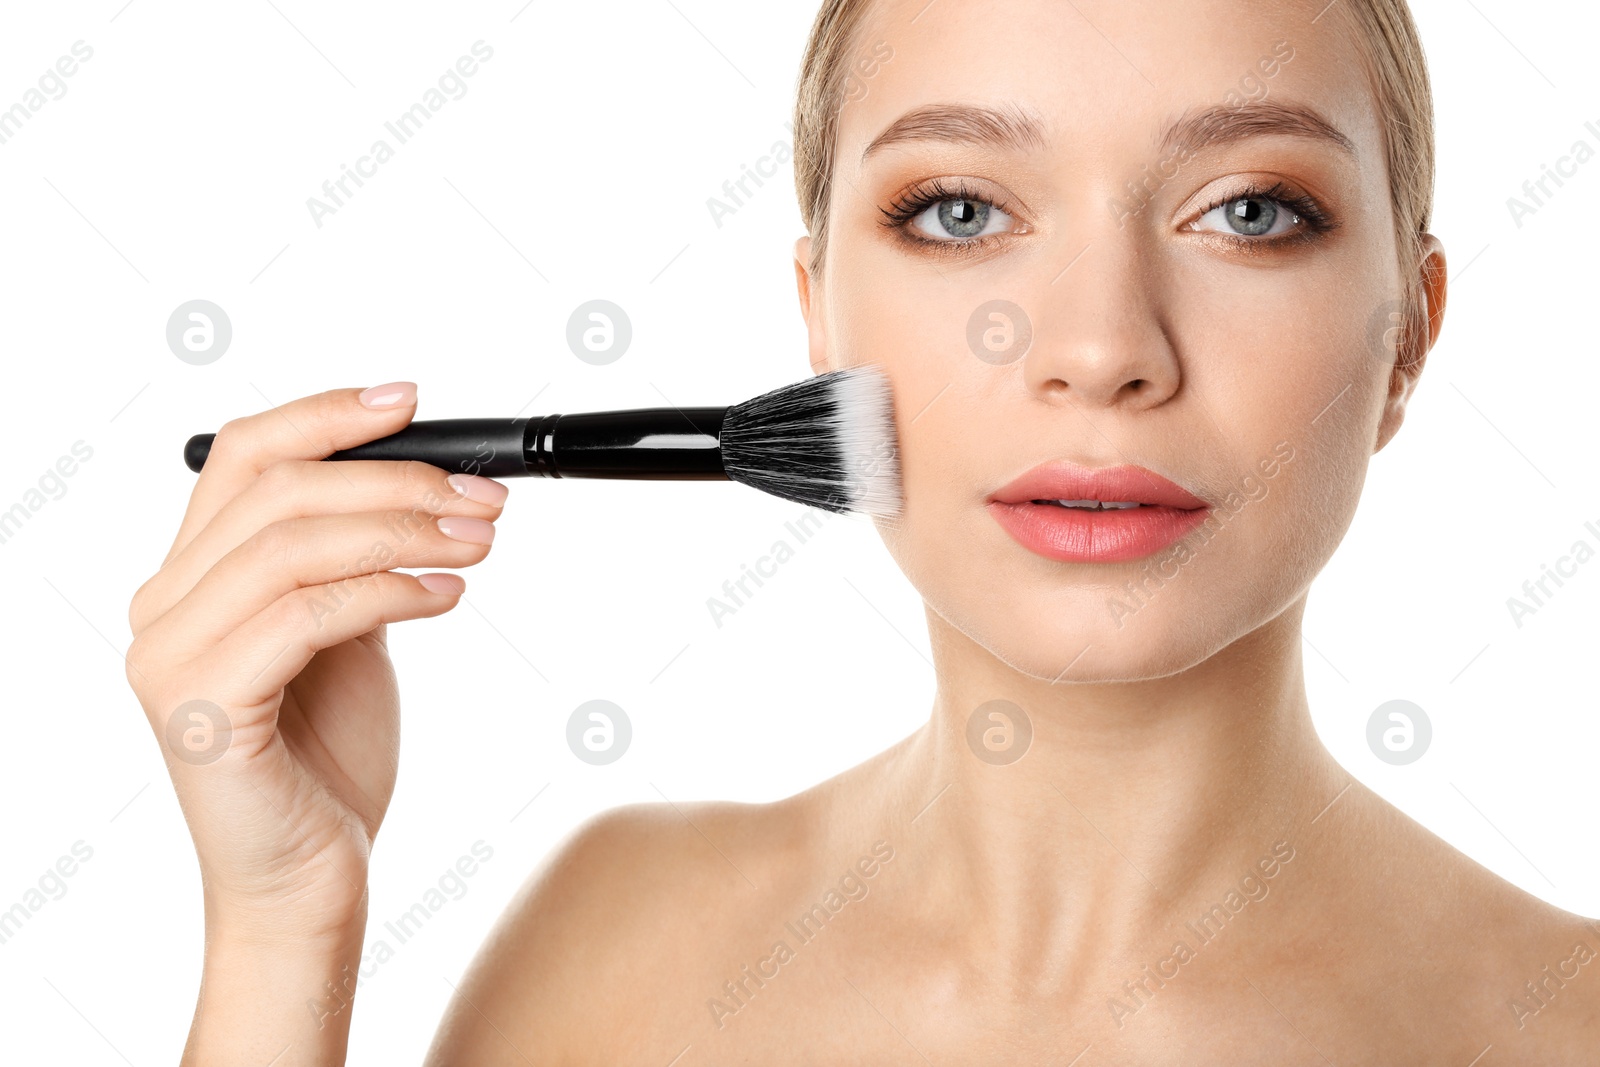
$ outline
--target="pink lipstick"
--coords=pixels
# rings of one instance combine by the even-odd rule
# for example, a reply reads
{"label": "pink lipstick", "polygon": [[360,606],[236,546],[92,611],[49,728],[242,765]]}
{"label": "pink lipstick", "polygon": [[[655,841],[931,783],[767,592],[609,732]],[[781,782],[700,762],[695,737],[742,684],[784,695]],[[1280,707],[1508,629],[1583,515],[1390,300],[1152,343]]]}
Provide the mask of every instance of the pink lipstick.
{"label": "pink lipstick", "polygon": [[1128,465],[1092,469],[1065,462],[1051,462],[1037,466],[993,494],[986,505],[992,517],[1022,546],[1042,556],[1063,562],[1110,563],[1140,559],[1171,545],[1204,522],[1210,505],[1183,488],[1145,468]]}

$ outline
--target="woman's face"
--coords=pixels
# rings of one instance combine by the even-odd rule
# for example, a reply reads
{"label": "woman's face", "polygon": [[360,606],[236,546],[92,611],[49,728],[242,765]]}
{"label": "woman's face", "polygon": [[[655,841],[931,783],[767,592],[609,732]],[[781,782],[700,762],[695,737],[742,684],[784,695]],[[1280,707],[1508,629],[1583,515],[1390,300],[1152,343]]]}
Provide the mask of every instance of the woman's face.
{"label": "woman's face", "polygon": [[[1356,41],[1324,0],[988,0],[883,0],[858,34],[839,126],[825,265],[809,285],[812,358],[818,369],[877,362],[894,384],[907,507],[898,521],[878,523],[891,553],[934,611],[1004,662],[1037,678],[1096,681],[1159,677],[1189,667],[1276,616],[1300,596],[1348,528],[1370,457],[1394,432],[1414,376],[1394,373],[1393,329],[1403,292],[1379,121]],[[1130,464],[1150,469],[1211,505],[1206,523],[1155,552],[1135,544],[1118,559],[1062,560],[1024,546],[1001,522],[993,495],[1039,464],[1063,461],[1093,468]],[[1111,542],[1152,515],[1026,512],[1048,530],[1068,522],[1067,540]],[[1195,120],[1163,140],[1178,119]]]}

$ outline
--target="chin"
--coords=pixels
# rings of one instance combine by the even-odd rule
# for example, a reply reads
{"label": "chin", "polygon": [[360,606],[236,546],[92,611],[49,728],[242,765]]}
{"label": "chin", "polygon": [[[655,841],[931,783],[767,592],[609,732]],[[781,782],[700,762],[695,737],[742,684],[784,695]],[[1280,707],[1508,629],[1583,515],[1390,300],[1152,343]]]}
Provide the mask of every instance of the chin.
{"label": "chin", "polygon": [[1129,585],[1144,569],[1144,561],[1089,567],[1065,565],[1039,558],[982,529],[942,523],[938,540],[921,537],[914,522],[884,532],[886,545],[929,609],[949,626],[1011,670],[1033,679],[1061,684],[1131,682],[1159,679],[1191,669],[1278,614],[1292,600],[1282,582],[1260,574],[1250,584],[1228,579],[1233,553],[1195,560],[1162,586],[1130,595]]}
{"label": "chin", "polygon": [[1229,642],[1217,635],[1220,620],[1198,618],[1192,606],[1181,605],[1174,596],[1169,604],[1151,603],[1119,628],[1105,606],[1106,595],[1098,587],[1075,590],[1078,595],[1053,598],[1054,604],[1008,602],[993,594],[976,604],[969,597],[957,596],[951,604],[929,597],[928,604],[948,623],[1007,667],[1032,679],[1061,684],[1147,681],[1179,673],[1204,661]]}

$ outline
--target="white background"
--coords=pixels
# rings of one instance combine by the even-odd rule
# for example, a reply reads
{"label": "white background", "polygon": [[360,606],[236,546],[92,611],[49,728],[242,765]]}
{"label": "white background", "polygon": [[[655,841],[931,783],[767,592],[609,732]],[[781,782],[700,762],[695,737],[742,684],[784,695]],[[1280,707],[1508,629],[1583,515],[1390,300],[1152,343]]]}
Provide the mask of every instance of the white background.
{"label": "white background", "polygon": [[[0,108],[9,107],[80,38],[95,54],[0,152],[0,295],[6,375],[0,420],[0,510],[11,507],[80,439],[94,454],[0,551],[5,587],[5,734],[0,749],[0,910],[12,906],[79,839],[94,855],[0,952],[0,1059],[89,1065],[174,1063],[192,1015],[203,945],[198,868],[155,741],[122,675],[128,599],[167,551],[195,477],[180,462],[181,442],[230,418],[331,387],[418,380],[421,418],[735,402],[808,374],[789,251],[801,228],[787,165],[719,228],[704,203],[787,135],[794,83],[812,0],[612,0],[602,3],[345,4],[106,1],[6,6],[0,24]],[[1506,879],[1577,914],[1600,915],[1600,863],[1594,847],[1595,647],[1600,561],[1589,564],[1519,630],[1505,602],[1600,521],[1594,466],[1596,160],[1518,228],[1505,201],[1581,138],[1600,149],[1595,6],[1494,0],[1419,0],[1440,120],[1437,220],[1454,271],[1447,321],[1401,435],[1374,461],[1359,516],[1309,601],[1306,664],[1315,724],[1344,766],[1416,819]],[[351,1062],[415,1062],[480,939],[528,872],[587,814],[630,801],[783,798],[879,751],[924,721],[933,693],[920,602],[864,520],[835,517],[719,630],[705,602],[781,537],[802,509],[737,485],[515,481],[496,547],[455,612],[390,630],[406,703],[400,784],[373,857],[370,942],[481,838],[494,854],[427,926],[359,987]],[[320,229],[305,204],[481,38],[494,57]],[[618,702],[633,719],[633,747],[612,766],[583,765],[563,740],[568,713],[596,696]],[[1367,716],[1391,698],[1415,700],[1433,720],[1433,748],[1415,765],[1389,767],[1366,748]],[[590,367],[565,348],[568,314],[597,296],[627,309],[635,340],[617,364]],[[225,357],[203,368],[178,361],[164,342],[170,312],[195,297],[221,304],[235,329]]]}

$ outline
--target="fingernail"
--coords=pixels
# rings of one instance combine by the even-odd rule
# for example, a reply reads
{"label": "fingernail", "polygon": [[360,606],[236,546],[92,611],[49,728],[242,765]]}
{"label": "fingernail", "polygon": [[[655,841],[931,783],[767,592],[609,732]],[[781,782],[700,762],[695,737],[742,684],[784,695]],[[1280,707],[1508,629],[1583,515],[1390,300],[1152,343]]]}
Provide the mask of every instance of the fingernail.
{"label": "fingernail", "polygon": [[456,473],[447,477],[447,482],[459,493],[468,499],[494,506],[502,505],[508,496],[508,487],[490,478],[474,475]]}
{"label": "fingernail", "polygon": [[461,541],[478,544],[490,544],[494,538],[494,526],[490,522],[475,518],[456,516],[440,517],[436,523],[441,532],[447,536]]}
{"label": "fingernail", "polygon": [[457,575],[442,573],[431,573],[418,576],[418,582],[426,589],[431,592],[440,594],[457,595],[465,591],[465,581]]}
{"label": "fingernail", "polygon": [[358,398],[362,404],[370,408],[387,408],[408,405],[415,401],[416,393],[416,383],[407,381],[398,381],[370,387],[359,394]]}

